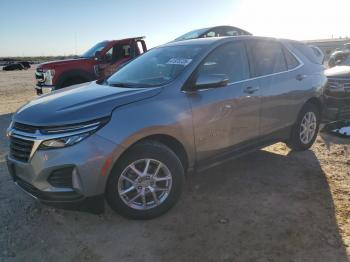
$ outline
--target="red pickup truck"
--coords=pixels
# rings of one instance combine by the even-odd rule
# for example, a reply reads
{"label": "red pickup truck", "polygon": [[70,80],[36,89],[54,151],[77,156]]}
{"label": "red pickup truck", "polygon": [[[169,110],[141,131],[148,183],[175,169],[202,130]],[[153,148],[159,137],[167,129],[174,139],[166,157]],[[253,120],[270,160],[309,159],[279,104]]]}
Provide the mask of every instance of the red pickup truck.
{"label": "red pickup truck", "polygon": [[143,37],[135,37],[126,39],[106,41],[98,43],[79,57],[75,59],[62,60],[49,62],[41,64],[37,67],[35,75],[37,80],[36,91],[38,95],[43,94],[43,88],[51,88],[51,90],[57,90],[72,85],[104,78],[114,73],[118,67],[139,55],[147,51],[147,48]]}

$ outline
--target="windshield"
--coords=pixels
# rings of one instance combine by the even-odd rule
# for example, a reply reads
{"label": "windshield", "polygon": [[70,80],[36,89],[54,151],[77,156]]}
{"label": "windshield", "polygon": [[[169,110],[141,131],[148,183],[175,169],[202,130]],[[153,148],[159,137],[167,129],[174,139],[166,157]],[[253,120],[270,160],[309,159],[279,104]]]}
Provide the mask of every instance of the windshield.
{"label": "windshield", "polygon": [[110,77],[107,81],[107,84],[122,87],[150,87],[163,85],[175,79],[193,60],[199,53],[203,47],[191,45],[189,46],[172,46],[156,48],[149,51],[127,64]]}
{"label": "windshield", "polygon": [[88,58],[90,58],[95,57],[95,53],[98,51],[100,51],[104,49],[108,42],[109,41],[103,41],[105,42],[101,42],[97,44],[81,55],[81,57]]}
{"label": "windshield", "polygon": [[194,30],[183,35],[175,39],[175,41],[178,41],[192,39],[199,38],[199,36],[206,32],[209,29],[207,28],[202,28],[204,29],[200,29]]}
{"label": "windshield", "polygon": [[350,53],[344,53],[342,58],[341,61],[340,61],[335,65],[342,66],[350,66]]}

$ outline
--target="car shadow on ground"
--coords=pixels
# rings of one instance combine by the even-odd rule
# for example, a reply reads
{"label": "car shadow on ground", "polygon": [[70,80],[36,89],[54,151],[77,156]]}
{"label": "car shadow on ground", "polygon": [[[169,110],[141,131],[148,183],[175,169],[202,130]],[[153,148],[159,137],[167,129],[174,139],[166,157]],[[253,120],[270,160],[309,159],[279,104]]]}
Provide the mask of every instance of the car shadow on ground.
{"label": "car shadow on ground", "polygon": [[[318,160],[312,151],[283,155],[263,150],[255,152],[217,167],[189,176],[180,202],[166,214],[159,218],[147,221],[138,221],[125,219],[114,213],[108,207],[104,214],[99,216],[85,213],[56,209],[44,206],[31,199],[14,186],[8,175],[4,160],[0,159],[0,259],[8,261],[107,261],[117,260],[122,261],[260,261],[334,261],[345,262],[349,261],[335,217],[335,209],[327,180]],[[0,152],[3,156],[7,150],[7,143],[3,133],[10,121],[10,115],[4,115],[0,117],[1,145]]]}

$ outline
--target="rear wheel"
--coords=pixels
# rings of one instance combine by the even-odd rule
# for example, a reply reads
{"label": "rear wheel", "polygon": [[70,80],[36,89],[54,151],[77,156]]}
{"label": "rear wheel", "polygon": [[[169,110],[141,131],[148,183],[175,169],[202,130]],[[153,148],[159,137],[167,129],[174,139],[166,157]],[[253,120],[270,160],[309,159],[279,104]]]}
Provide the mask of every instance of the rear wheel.
{"label": "rear wheel", "polygon": [[170,209],[177,201],[181,193],[184,180],[184,169],[179,159],[173,151],[166,146],[157,142],[150,141],[148,142],[143,142],[132,147],[117,163],[112,170],[107,186],[106,195],[107,201],[112,209],[124,216],[136,219],[150,219],[161,215]]}
{"label": "rear wheel", "polygon": [[291,149],[297,151],[301,151],[306,150],[310,148],[314,142],[317,136],[319,128],[320,120],[320,114],[317,106],[311,103],[305,104],[298,117],[297,121],[292,130],[290,138],[286,143]]}

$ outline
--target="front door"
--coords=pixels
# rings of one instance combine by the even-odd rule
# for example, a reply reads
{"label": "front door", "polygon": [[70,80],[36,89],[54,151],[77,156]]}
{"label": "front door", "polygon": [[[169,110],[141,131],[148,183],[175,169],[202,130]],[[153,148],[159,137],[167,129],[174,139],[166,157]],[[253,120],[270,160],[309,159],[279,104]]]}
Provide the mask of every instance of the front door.
{"label": "front door", "polygon": [[250,80],[249,66],[245,47],[243,41],[235,41],[219,47],[208,56],[202,63],[196,74],[225,74],[229,80],[229,84],[224,87],[202,90],[197,90],[188,94],[192,109],[197,159],[200,162],[209,158],[216,157],[227,154],[232,150],[233,146],[250,140],[259,136],[259,121],[260,99],[258,82],[255,80]]}

